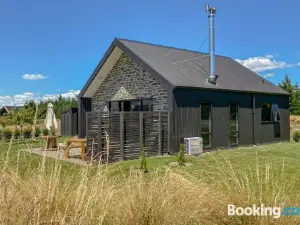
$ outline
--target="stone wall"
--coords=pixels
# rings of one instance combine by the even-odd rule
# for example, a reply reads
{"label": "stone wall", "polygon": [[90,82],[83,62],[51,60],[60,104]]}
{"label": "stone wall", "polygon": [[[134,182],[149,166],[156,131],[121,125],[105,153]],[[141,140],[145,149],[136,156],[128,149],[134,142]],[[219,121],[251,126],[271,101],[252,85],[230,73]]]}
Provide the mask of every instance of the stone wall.
{"label": "stone wall", "polygon": [[153,99],[153,111],[167,111],[168,108],[167,103],[167,88],[157,81],[154,77],[144,70],[137,64],[131,60],[128,56],[123,53],[118,61],[103,82],[95,94],[92,98],[92,111],[108,111],[108,101],[120,100],[139,99]]}

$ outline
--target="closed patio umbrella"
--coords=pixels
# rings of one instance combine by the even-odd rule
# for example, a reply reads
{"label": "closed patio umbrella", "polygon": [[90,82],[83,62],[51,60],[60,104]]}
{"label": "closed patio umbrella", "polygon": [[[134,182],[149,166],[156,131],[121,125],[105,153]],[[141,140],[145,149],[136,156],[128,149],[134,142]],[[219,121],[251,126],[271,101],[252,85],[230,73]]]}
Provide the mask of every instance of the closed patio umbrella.
{"label": "closed patio umbrella", "polygon": [[44,123],[46,127],[50,132],[52,135],[54,132],[56,128],[57,130],[57,123],[55,114],[53,108],[53,106],[50,102],[48,105],[47,111],[46,118]]}

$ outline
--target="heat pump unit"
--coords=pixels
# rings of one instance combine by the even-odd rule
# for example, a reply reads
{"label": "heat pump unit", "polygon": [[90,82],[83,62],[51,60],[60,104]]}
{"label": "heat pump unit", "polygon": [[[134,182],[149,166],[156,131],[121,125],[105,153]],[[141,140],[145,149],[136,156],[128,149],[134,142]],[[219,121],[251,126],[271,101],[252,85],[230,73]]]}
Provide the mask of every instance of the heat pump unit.
{"label": "heat pump unit", "polygon": [[203,153],[203,142],[202,137],[192,137],[188,138],[184,138],[184,142],[185,154],[188,155],[198,155],[202,153]]}

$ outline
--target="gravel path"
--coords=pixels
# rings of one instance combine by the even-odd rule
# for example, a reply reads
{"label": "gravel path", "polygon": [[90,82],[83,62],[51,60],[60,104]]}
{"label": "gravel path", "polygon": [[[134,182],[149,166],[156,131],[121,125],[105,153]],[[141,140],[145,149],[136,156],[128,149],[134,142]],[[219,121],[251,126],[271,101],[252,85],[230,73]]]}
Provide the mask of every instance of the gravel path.
{"label": "gravel path", "polygon": [[73,163],[82,165],[86,165],[89,164],[85,161],[82,161],[80,158],[80,148],[72,148],[70,151],[70,158],[67,160],[66,161],[64,154],[66,153],[62,150],[46,151],[41,148],[35,148],[31,149],[20,149],[23,151],[35,154],[42,156],[53,158]]}

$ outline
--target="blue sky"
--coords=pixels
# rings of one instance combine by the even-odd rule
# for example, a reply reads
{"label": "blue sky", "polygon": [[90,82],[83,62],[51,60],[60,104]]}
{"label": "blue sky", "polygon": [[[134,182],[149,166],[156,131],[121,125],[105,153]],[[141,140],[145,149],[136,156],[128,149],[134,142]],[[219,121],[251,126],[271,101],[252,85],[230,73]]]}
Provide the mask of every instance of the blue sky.
{"label": "blue sky", "polygon": [[[217,0],[213,1],[191,0],[155,0],[147,1],[129,0],[125,1],[119,0],[102,1],[96,0],[74,1],[68,0],[61,1],[13,0],[9,1],[1,1],[0,14],[0,63],[0,105],[22,104],[25,100],[46,97],[53,98],[60,93],[66,96],[72,96],[80,90],[115,37],[119,37],[195,50],[197,50],[208,35],[208,19],[204,7],[205,3],[217,6],[216,27],[216,53],[232,57],[262,75],[268,74],[267,78],[277,84],[287,72],[294,82],[300,82],[300,66],[296,66],[300,61],[300,28],[300,15],[298,11],[300,7],[300,2],[296,0],[275,1],[267,0],[242,1],[238,0]],[[207,42],[200,51],[208,52],[208,46]]]}

